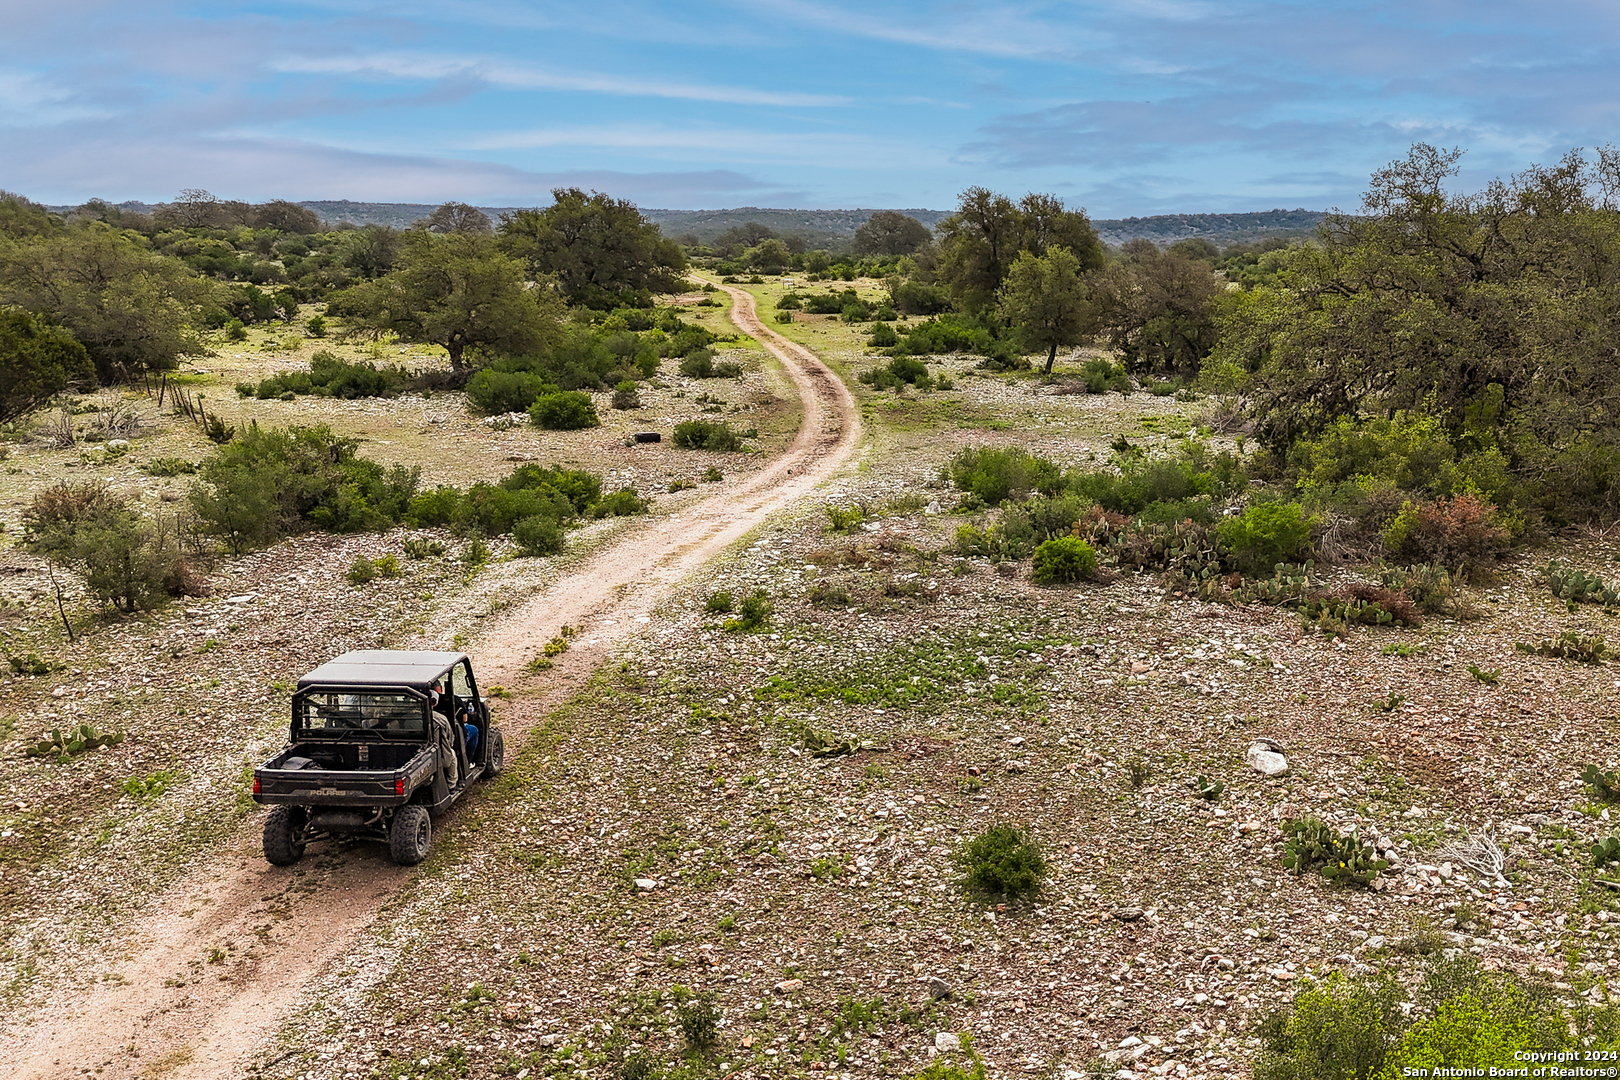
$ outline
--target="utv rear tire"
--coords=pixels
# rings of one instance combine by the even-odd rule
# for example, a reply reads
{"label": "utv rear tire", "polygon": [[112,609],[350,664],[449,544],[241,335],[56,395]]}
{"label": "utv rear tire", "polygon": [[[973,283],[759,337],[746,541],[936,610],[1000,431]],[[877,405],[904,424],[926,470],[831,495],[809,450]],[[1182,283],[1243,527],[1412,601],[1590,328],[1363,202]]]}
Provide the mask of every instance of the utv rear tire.
{"label": "utv rear tire", "polygon": [[419,864],[427,857],[431,842],[431,821],[427,808],[417,805],[408,805],[395,812],[389,831],[389,845],[392,858],[398,865],[407,866]]}
{"label": "utv rear tire", "polygon": [[263,849],[267,861],[276,866],[289,866],[299,861],[305,851],[305,844],[302,838],[307,816],[302,808],[284,805],[273,807],[266,821],[263,833]]}
{"label": "utv rear tire", "polygon": [[485,775],[492,780],[501,775],[504,770],[504,739],[500,729],[490,728],[490,736],[489,760]]}

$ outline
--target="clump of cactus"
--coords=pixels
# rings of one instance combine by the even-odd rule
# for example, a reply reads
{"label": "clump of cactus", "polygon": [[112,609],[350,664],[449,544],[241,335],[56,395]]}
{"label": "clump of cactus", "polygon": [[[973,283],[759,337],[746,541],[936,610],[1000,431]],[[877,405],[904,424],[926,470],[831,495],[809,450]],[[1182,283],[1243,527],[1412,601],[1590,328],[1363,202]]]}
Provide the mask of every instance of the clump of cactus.
{"label": "clump of cactus", "polygon": [[1554,595],[1572,605],[1584,603],[1600,604],[1606,608],[1613,608],[1620,604],[1620,588],[1608,586],[1598,575],[1553,560],[1547,567],[1544,573]]}
{"label": "clump of cactus", "polygon": [[1389,863],[1377,857],[1377,851],[1354,831],[1347,835],[1338,833],[1327,823],[1315,817],[1299,818],[1283,822],[1282,829],[1285,839],[1284,866],[1296,874],[1302,874],[1313,869],[1333,883],[1368,886]]}
{"label": "clump of cactus", "polygon": [[1201,798],[1210,802],[1216,802],[1224,791],[1224,782],[1217,780],[1212,781],[1202,774],[1198,774],[1196,778],[1188,780],[1188,786]]}
{"label": "clump of cactus", "polygon": [[1580,775],[1581,781],[1588,786],[1597,798],[1605,803],[1620,803],[1620,775],[1614,771],[1602,772],[1594,765],[1588,763]]}
{"label": "clump of cactus", "polygon": [[86,721],[64,732],[61,728],[54,728],[42,734],[39,740],[25,747],[25,755],[32,757],[54,757],[60,762],[65,762],[81,753],[121,743],[125,737],[124,732],[99,732]]}
{"label": "clump of cactus", "polygon": [[1566,630],[1555,639],[1546,639],[1535,645],[1516,643],[1515,648],[1520,653],[1587,663],[1600,664],[1613,657],[1615,653],[1607,647],[1602,635],[1585,634]]}
{"label": "clump of cactus", "polygon": [[1620,839],[1615,836],[1609,836],[1594,843],[1591,848],[1594,866],[1600,868],[1606,865],[1620,863]]}

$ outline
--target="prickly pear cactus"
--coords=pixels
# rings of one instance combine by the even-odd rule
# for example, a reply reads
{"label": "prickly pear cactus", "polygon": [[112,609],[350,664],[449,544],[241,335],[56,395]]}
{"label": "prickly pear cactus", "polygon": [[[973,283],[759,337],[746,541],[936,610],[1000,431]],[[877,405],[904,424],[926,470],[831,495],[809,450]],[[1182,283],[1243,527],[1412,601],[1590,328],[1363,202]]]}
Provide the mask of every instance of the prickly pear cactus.
{"label": "prickly pear cactus", "polygon": [[64,731],[58,727],[42,734],[39,740],[25,747],[25,755],[32,757],[54,757],[60,762],[65,762],[81,753],[121,743],[125,737],[123,732],[100,733],[87,722]]}
{"label": "prickly pear cactus", "polygon": [[1286,839],[1284,866],[1298,875],[1314,869],[1331,882],[1339,884],[1369,885],[1389,864],[1378,857],[1372,846],[1361,839],[1355,831],[1347,835],[1338,834],[1330,825],[1314,816],[1283,822],[1282,830]]}

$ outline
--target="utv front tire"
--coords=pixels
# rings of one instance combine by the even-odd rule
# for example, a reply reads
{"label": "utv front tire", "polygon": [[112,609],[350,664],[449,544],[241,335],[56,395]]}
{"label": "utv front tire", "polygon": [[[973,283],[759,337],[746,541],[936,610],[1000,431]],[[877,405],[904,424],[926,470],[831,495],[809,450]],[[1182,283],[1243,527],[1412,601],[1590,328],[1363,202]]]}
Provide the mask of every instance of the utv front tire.
{"label": "utv front tire", "polygon": [[389,845],[392,858],[398,865],[407,866],[419,864],[427,857],[431,842],[431,821],[427,808],[417,805],[407,805],[395,813],[389,831]]}
{"label": "utv front tire", "polygon": [[500,729],[491,728],[490,735],[489,758],[486,776],[491,779],[498,777],[504,770],[504,739]]}
{"label": "utv front tire", "polygon": [[267,818],[263,833],[263,850],[268,863],[278,866],[289,866],[299,861],[305,850],[303,835],[306,819],[303,808],[283,805],[274,807]]}

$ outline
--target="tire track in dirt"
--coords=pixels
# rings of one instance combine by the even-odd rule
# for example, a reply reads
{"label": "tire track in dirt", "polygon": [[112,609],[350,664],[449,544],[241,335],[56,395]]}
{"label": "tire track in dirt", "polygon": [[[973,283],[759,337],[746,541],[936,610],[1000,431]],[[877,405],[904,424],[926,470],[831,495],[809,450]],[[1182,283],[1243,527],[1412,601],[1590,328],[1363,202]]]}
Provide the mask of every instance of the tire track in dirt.
{"label": "tire track in dirt", "polygon": [[[290,869],[272,868],[259,857],[257,816],[226,847],[177,884],[127,931],[123,953],[90,991],[50,997],[7,1019],[0,1042],[6,1075],[17,1080],[66,1077],[91,1071],[103,1080],[138,1077],[219,1078],[242,1075],[245,1057],[273,1033],[306,987],[410,880],[412,871],[392,865],[379,846],[353,842],[328,845]],[[506,703],[500,722],[516,744],[545,715],[577,692],[606,657],[639,626],[669,589],[774,513],[807,496],[851,457],[861,437],[860,414],[848,389],[810,350],[788,341],[760,322],[750,293],[722,285],[734,301],[731,320],[781,361],[804,405],[801,427],[786,452],[760,471],[677,513],[649,519],[501,618],[471,648],[483,685],[520,685],[526,664],[566,623],[578,629],[572,649],[558,658],[543,689]],[[451,811],[439,825],[453,830],[458,813]]]}

